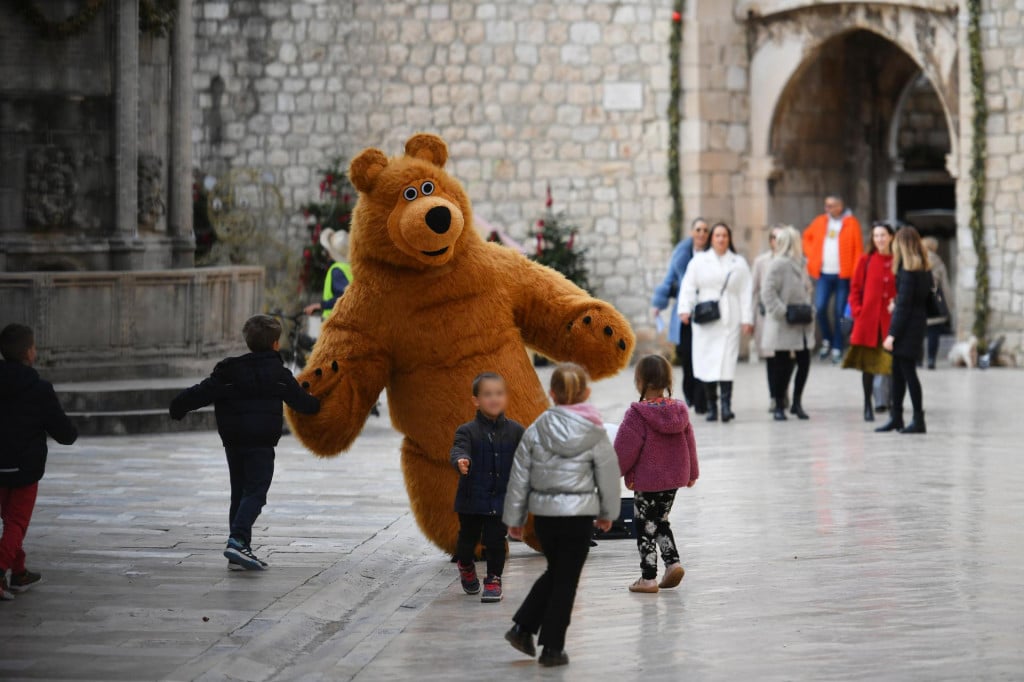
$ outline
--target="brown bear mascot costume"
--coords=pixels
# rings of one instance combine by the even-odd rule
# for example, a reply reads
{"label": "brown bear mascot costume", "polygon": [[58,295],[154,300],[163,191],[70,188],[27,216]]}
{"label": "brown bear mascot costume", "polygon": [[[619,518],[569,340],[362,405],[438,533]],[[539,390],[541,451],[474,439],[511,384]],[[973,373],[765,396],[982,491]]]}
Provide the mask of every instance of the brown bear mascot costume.
{"label": "brown bear mascot costume", "polygon": [[473,378],[485,370],[499,373],[508,381],[509,417],[529,426],[550,404],[525,350],[527,346],[559,361],[572,361],[584,366],[595,379],[610,376],[628,364],[635,340],[627,321],[610,305],[591,297],[555,271],[532,262],[513,250],[484,241],[474,229],[470,202],[462,186],[443,170],[448,155],[446,143],[437,136],[419,133],[407,141],[404,156],[389,160],[379,149],[367,149],[351,162],[350,179],[359,194],[352,221],[351,254],[353,281],[326,322],[300,380],[322,402],[319,414],[303,415],[287,410],[292,431],[315,455],[332,456],[348,448],[360,432],[381,391],[386,388],[393,426],[405,436],[401,454],[404,477],[414,516],[427,538],[449,553],[455,550],[459,523],[453,504],[459,475],[450,465],[449,452],[457,426],[473,418],[470,390]]}

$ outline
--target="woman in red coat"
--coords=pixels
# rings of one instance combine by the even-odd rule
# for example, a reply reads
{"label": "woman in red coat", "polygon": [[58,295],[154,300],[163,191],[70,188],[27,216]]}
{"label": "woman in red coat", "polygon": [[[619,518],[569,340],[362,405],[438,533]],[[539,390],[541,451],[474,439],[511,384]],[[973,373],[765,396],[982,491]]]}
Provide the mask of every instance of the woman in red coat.
{"label": "woman in red coat", "polygon": [[890,375],[892,371],[892,356],[882,348],[883,340],[888,335],[891,318],[890,303],[896,297],[895,276],[892,269],[892,244],[895,230],[888,223],[878,222],[872,228],[872,243],[868,252],[859,259],[852,277],[849,304],[854,323],[850,338],[850,346],[842,367],[861,370],[864,395],[864,421],[874,421],[874,412],[872,406],[872,389],[875,375]]}

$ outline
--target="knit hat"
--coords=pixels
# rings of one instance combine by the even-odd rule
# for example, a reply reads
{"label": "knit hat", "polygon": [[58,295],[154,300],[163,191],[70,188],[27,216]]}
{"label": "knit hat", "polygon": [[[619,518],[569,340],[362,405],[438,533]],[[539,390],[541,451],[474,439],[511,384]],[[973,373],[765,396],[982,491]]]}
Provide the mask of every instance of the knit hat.
{"label": "knit hat", "polygon": [[334,230],[330,228],[322,229],[319,239],[321,245],[335,262],[342,262],[347,261],[348,257],[349,236],[348,232],[340,230]]}

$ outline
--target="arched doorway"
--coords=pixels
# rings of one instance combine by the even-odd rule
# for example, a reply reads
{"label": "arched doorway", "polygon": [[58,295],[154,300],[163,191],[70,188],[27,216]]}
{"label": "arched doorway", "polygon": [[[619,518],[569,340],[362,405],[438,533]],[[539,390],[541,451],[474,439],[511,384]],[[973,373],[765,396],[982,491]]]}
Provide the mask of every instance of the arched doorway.
{"label": "arched doorway", "polygon": [[910,213],[955,207],[954,182],[945,168],[950,149],[949,126],[941,100],[917,63],[896,44],[869,30],[852,30],[825,41],[793,74],[783,91],[773,116],[768,143],[774,167],[768,181],[768,214],[771,221],[804,225],[820,211],[824,194],[840,193],[865,224],[876,218],[910,218]]}

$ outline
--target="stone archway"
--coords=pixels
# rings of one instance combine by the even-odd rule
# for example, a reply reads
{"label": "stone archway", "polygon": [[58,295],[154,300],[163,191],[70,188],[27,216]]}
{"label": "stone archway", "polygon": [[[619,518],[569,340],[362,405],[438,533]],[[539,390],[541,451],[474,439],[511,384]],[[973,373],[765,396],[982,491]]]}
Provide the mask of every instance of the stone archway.
{"label": "stone archway", "polygon": [[[890,217],[894,175],[902,166],[892,147],[892,132],[909,97],[908,85],[920,81],[921,71],[913,59],[898,46],[875,33],[855,29],[833,37],[817,48],[814,59],[806,61],[788,81],[775,110],[769,137],[769,152],[774,164],[767,184],[769,221],[802,224],[820,211],[823,195],[839,192],[864,221]],[[944,119],[937,121],[946,140],[950,139]],[[934,93],[931,87],[923,92]]]}
{"label": "stone archway", "polygon": [[[950,147],[947,157],[948,174],[955,179],[958,148],[959,108],[957,20],[955,12],[921,3],[747,3],[742,3],[747,23],[750,58],[750,154],[746,165],[749,217],[751,224],[767,224],[780,219],[802,224],[820,209],[821,197],[811,198],[814,193],[833,191],[851,194],[851,203],[865,203],[860,217],[889,214],[889,182],[895,158],[889,151],[893,122],[908,84],[922,74],[931,85],[945,118]],[[816,124],[819,128],[833,125],[851,147],[855,139],[872,151],[840,162],[851,181],[814,177],[811,188],[799,188],[803,180],[785,174],[802,163],[801,154],[785,148],[785,132],[779,130],[779,123],[801,110],[799,99],[809,100],[813,95],[800,89],[830,74],[852,79],[861,92],[868,92],[872,107],[843,89],[832,88],[831,98],[855,103],[856,114],[839,126],[839,120]],[[869,62],[857,73],[856,55]],[[777,199],[774,193],[788,190],[792,193]],[[794,198],[803,191],[807,199]]]}

